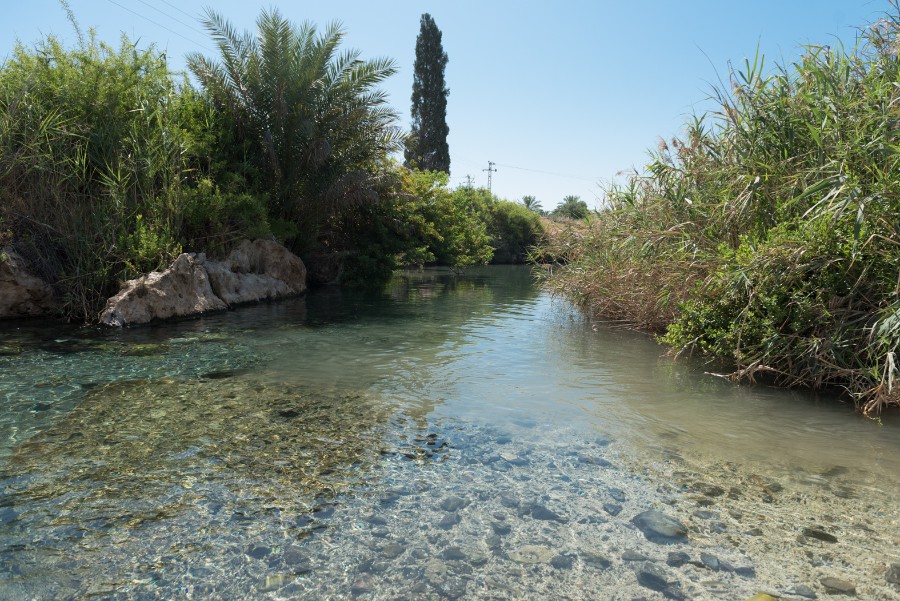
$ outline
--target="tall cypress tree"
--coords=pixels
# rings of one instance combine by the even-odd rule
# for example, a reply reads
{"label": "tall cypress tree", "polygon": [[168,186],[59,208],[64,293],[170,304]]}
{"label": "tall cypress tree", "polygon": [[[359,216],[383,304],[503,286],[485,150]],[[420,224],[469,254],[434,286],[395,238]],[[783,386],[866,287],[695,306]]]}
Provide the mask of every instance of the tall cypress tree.
{"label": "tall cypress tree", "polygon": [[411,131],[406,145],[405,160],[407,166],[413,165],[423,170],[434,170],[449,173],[450,167],[449,148],[447,142],[449,130],[446,121],[447,98],[449,91],[446,86],[444,74],[448,58],[442,47],[442,34],[429,14],[425,12],[420,19],[420,31],[417,38],[411,113],[412,121]]}

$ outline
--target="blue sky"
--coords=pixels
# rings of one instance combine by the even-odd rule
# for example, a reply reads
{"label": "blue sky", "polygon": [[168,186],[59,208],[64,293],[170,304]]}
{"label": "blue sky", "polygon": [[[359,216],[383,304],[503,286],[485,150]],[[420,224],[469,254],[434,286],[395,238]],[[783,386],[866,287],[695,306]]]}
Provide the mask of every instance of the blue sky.
{"label": "blue sky", "polygon": [[[196,50],[212,55],[212,45],[196,18],[211,4],[241,30],[252,28],[261,7],[278,6],[289,19],[321,25],[339,19],[347,30],[346,46],[360,49],[366,57],[388,56],[396,59],[401,71],[384,86],[408,129],[415,42],[422,12],[430,13],[443,33],[444,48],[449,57],[447,72],[452,186],[460,185],[469,174],[477,185],[486,185],[488,160],[497,163],[492,191],[513,201],[529,193],[551,209],[565,196],[574,193],[595,207],[603,184],[634,166],[641,166],[658,138],[678,134],[688,114],[701,109],[717,74],[726,77],[729,61],[737,65],[760,49],[769,60],[794,61],[805,44],[834,44],[837,37],[852,45],[859,27],[872,23],[891,7],[886,0],[759,0],[755,2],[643,0],[624,2],[558,0],[554,2],[470,0],[372,2],[361,0],[278,2],[186,0],[69,0],[81,27],[94,26],[102,39],[117,42],[122,31],[142,45],[153,43],[166,50],[172,68],[183,69],[185,53]],[[6,8],[0,26],[0,58],[7,55],[17,38],[30,45],[49,32],[71,41],[74,37],[57,0],[28,0]]]}

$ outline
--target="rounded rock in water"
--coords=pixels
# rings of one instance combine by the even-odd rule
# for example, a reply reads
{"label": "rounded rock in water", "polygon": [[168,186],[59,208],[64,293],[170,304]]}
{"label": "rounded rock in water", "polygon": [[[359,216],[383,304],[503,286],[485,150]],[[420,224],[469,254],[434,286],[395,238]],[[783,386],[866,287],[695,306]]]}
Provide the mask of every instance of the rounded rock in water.
{"label": "rounded rock in water", "polygon": [[687,538],[687,528],[679,521],[674,518],[656,510],[649,510],[639,514],[632,519],[632,523],[640,529],[648,540],[660,543],[685,542]]}

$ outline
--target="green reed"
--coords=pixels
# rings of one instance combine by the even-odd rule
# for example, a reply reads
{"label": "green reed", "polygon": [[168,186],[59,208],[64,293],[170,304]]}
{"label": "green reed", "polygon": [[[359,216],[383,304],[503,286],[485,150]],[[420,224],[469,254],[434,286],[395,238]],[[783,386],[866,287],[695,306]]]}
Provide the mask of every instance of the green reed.
{"label": "green reed", "polygon": [[809,46],[798,62],[767,67],[761,55],[730,72],[730,89],[715,90],[716,109],[691,119],[682,138],[660,142],[644,172],[606,190],[607,207],[592,218],[588,228],[577,228],[558,238],[547,252],[566,258],[550,285],[603,317],[658,332],[676,354],[695,353],[732,364],[731,378],[750,381],[763,373],[784,386],[844,387],[868,415],[900,402],[896,352],[900,341],[900,62],[898,58],[900,11],[894,3],[892,13],[860,33],[856,46]]}

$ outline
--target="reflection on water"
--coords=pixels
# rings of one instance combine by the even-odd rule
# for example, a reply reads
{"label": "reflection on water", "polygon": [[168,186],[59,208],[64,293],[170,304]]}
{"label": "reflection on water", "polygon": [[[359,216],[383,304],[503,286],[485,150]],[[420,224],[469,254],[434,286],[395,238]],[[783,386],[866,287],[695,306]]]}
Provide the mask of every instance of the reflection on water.
{"label": "reflection on water", "polygon": [[[834,399],[762,387],[737,387],[703,373],[704,365],[671,361],[649,337],[593,323],[537,289],[527,268],[486,268],[458,277],[440,270],[400,275],[382,292],[324,288],[292,301],[255,306],[196,320],[114,332],[25,322],[4,324],[0,360],[0,598],[118,598],[594,598],[600,590],[610,598],[745,598],[760,590],[789,597],[828,592],[823,577],[851,582],[865,598],[892,598],[891,563],[899,563],[900,519],[895,503],[900,471],[900,429],[890,415],[882,424],[860,418]],[[661,547],[636,517],[651,508],[681,522],[689,540]]]}

